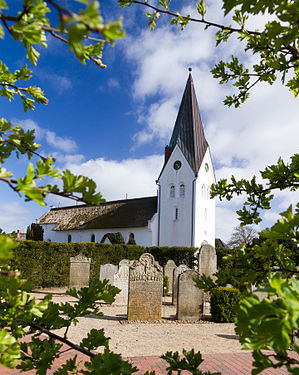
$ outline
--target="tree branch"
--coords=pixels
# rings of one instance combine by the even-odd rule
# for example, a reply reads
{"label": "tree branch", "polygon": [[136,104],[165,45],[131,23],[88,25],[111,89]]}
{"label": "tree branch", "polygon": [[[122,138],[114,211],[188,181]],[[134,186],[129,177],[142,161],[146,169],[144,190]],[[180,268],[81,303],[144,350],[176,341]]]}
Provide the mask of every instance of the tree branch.
{"label": "tree branch", "polygon": [[[41,159],[41,160],[46,161],[47,159],[47,158],[38,153],[37,152],[30,149],[26,147],[25,148],[22,144],[20,145],[24,148],[25,152],[27,152],[33,154]],[[13,142],[9,140],[2,140],[4,141],[0,141],[0,145],[2,144],[9,143],[13,145],[14,146],[15,146],[14,142]]]}
{"label": "tree branch", "polygon": [[58,335],[35,323],[31,321],[27,322],[23,322],[23,323],[28,325],[33,328],[36,329],[50,337],[63,343],[67,345],[71,348],[84,354],[90,357],[93,357],[98,354],[96,354],[78,345],[73,343],[65,338]]}
{"label": "tree branch", "polygon": [[[71,199],[77,202],[79,202],[86,203],[84,199],[77,196],[72,193],[65,192],[61,191],[62,192],[53,191],[36,186],[32,189],[35,189],[42,192],[44,195],[51,194],[62,197]],[[0,177],[0,181],[6,182],[10,187],[13,190],[18,193],[23,192],[16,187],[12,185],[14,184],[17,184],[17,180],[12,179],[5,177]]]}
{"label": "tree branch", "polygon": [[[239,29],[228,26],[223,25],[201,19],[195,18],[190,17],[189,20],[193,22],[201,23],[208,26],[212,26],[218,28],[222,30],[227,30],[233,32],[247,32],[248,34],[255,35],[261,35],[261,33],[256,31],[248,30],[244,30],[243,28],[239,28]],[[165,9],[159,8],[155,6],[144,1],[144,2],[137,0],[130,0],[130,3],[139,4],[145,6],[154,10],[159,13],[161,13],[169,15],[178,19],[179,18],[178,14],[175,13]],[[183,17],[186,18],[188,17]]]}

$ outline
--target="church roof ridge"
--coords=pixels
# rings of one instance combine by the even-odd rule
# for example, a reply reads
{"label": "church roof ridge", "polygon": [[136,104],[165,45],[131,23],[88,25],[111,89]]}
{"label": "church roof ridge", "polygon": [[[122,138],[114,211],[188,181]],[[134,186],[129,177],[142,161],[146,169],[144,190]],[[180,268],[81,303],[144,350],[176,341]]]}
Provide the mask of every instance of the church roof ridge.
{"label": "church roof ridge", "polygon": [[[131,201],[135,201],[145,199],[152,199],[158,197],[156,196],[145,196],[147,197],[128,198],[118,200],[108,201],[101,203],[98,205],[84,204],[67,206],[59,207],[53,207],[47,212],[51,211],[68,209],[85,208],[95,207],[117,203],[121,203]],[[41,219],[44,215],[40,218]]]}
{"label": "church roof ridge", "polygon": [[199,108],[195,91],[192,75],[189,68],[189,74],[182,99],[169,145],[170,155],[174,149],[176,144],[178,145],[186,158],[195,174],[197,174],[199,170],[206,151],[208,147],[208,143],[205,137],[203,125],[201,119]]}
{"label": "church roof ridge", "polygon": [[148,225],[148,221],[152,219],[157,210],[157,196],[146,197],[120,200],[103,203],[97,206],[83,205],[71,206],[60,208],[53,208],[50,210],[38,220],[38,224],[55,224],[52,230],[56,231],[86,229],[126,228],[131,227],[144,227]]}

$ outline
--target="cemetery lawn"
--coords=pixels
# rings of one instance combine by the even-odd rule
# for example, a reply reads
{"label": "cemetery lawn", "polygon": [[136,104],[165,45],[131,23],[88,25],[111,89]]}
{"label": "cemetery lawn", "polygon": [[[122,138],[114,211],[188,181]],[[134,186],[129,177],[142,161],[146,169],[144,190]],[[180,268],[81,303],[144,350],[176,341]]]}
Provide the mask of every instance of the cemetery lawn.
{"label": "cemetery lawn", "polygon": [[[126,306],[116,306],[99,302],[100,309],[105,316],[99,317],[91,316],[79,319],[79,324],[70,328],[68,337],[73,342],[78,343],[83,339],[92,328],[99,329],[104,328],[106,336],[111,338],[110,345],[110,349],[117,353],[121,353],[123,357],[148,356],[154,355],[159,356],[169,351],[177,351],[181,352],[183,348],[189,350],[194,349],[199,350],[203,353],[236,353],[241,352],[241,346],[235,333],[233,323],[215,323],[211,321],[209,315],[205,315],[204,319],[196,323],[180,322],[175,320],[176,308],[170,304],[171,298],[167,296],[164,300],[162,308],[162,321],[153,323],[145,322],[128,322],[126,318],[127,309]],[[41,299],[46,295],[52,293],[54,302],[75,302],[74,298],[65,295],[66,288],[50,288],[48,289],[36,289],[33,293],[37,301]]]}

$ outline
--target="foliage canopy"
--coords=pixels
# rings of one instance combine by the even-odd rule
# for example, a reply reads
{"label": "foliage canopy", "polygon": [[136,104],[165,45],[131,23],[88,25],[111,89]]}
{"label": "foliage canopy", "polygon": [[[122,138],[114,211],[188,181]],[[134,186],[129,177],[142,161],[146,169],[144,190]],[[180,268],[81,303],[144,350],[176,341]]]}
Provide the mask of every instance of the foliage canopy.
{"label": "foliage canopy", "polygon": [[[249,96],[250,89],[260,82],[266,82],[271,85],[278,77],[296,97],[299,92],[299,5],[297,0],[284,1],[278,0],[270,2],[266,0],[222,0],[222,7],[225,16],[231,16],[230,23],[220,24],[212,21],[213,14],[209,12],[207,2],[200,0],[193,5],[193,14],[182,14],[176,10],[176,4],[170,0],[149,1],[135,0],[118,0],[122,8],[134,4],[145,6],[148,10],[146,14],[151,31],[155,29],[157,21],[161,14],[169,15],[171,24],[182,30],[190,23],[196,23],[204,26],[205,30],[213,27],[216,31],[216,45],[227,42],[235,34],[239,40],[243,50],[248,54],[256,54],[257,58],[255,63],[250,63],[249,59],[243,63],[243,58],[232,55],[228,61],[219,61],[212,70],[212,74],[222,84],[231,82],[237,92],[226,97],[224,103],[229,106],[239,107]],[[247,28],[248,20],[253,21],[258,14],[265,17],[265,24],[262,30]]]}

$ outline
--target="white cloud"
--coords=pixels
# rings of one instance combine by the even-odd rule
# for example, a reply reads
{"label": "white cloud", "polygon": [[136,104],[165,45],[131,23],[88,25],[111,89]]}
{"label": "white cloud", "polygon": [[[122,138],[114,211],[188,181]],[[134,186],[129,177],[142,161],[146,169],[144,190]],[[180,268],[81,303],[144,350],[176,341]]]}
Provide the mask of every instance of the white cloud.
{"label": "white cloud", "polygon": [[13,122],[17,124],[21,124],[25,130],[30,130],[34,129],[35,131],[36,138],[38,142],[44,139],[48,144],[50,146],[54,148],[54,149],[58,149],[66,153],[74,152],[77,148],[77,145],[75,141],[69,137],[63,137],[59,136],[54,132],[41,127],[34,121],[30,119],[22,120],[13,119]]}
{"label": "white cloud", "polygon": [[272,210],[271,211],[267,210],[264,214],[263,216],[264,220],[269,222],[272,223],[276,221],[280,218],[280,215]]}
{"label": "white cloud", "polygon": [[55,132],[50,131],[46,131],[45,134],[46,140],[49,145],[53,147],[61,150],[67,153],[74,151],[77,147],[76,143],[73,139],[66,137],[62,137],[58,136]]}
{"label": "white cloud", "polygon": [[73,163],[77,164],[78,163],[82,163],[84,160],[84,155],[80,154],[66,154],[68,155],[58,152],[54,152],[50,154],[52,155],[51,156],[56,159],[57,162],[65,164],[66,163]]}
{"label": "white cloud", "polygon": [[7,233],[20,229],[24,230],[30,221],[30,212],[23,206],[21,200],[20,202],[16,201],[17,202],[2,202],[0,205],[0,227]]}
{"label": "white cloud", "polygon": [[65,164],[65,168],[69,168],[74,174],[82,174],[91,178],[97,183],[98,189],[106,200],[115,200],[129,198],[148,196],[155,195],[157,190],[155,182],[161,169],[163,161],[163,157],[160,155],[154,155],[143,158],[145,159],[127,159],[119,161],[115,160],[107,160],[103,158],[99,158],[95,160],[89,160],[83,163],[73,163],[69,162]]}
{"label": "white cloud", "polygon": [[[151,105],[148,110],[147,117],[143,113],[138,117],[138,122],[143,125],[143,129],[134,135],[133,138],[137,143],[139,145],[146,143],[154,139],[158,139],[162,142],[167,142],[170,133],[173,127],[174,122],[177,114],[177,104],[175,101],[169,100],[164,102],[158,102]],[[148,124],[146,128],[144,128],[144,123]]]}

